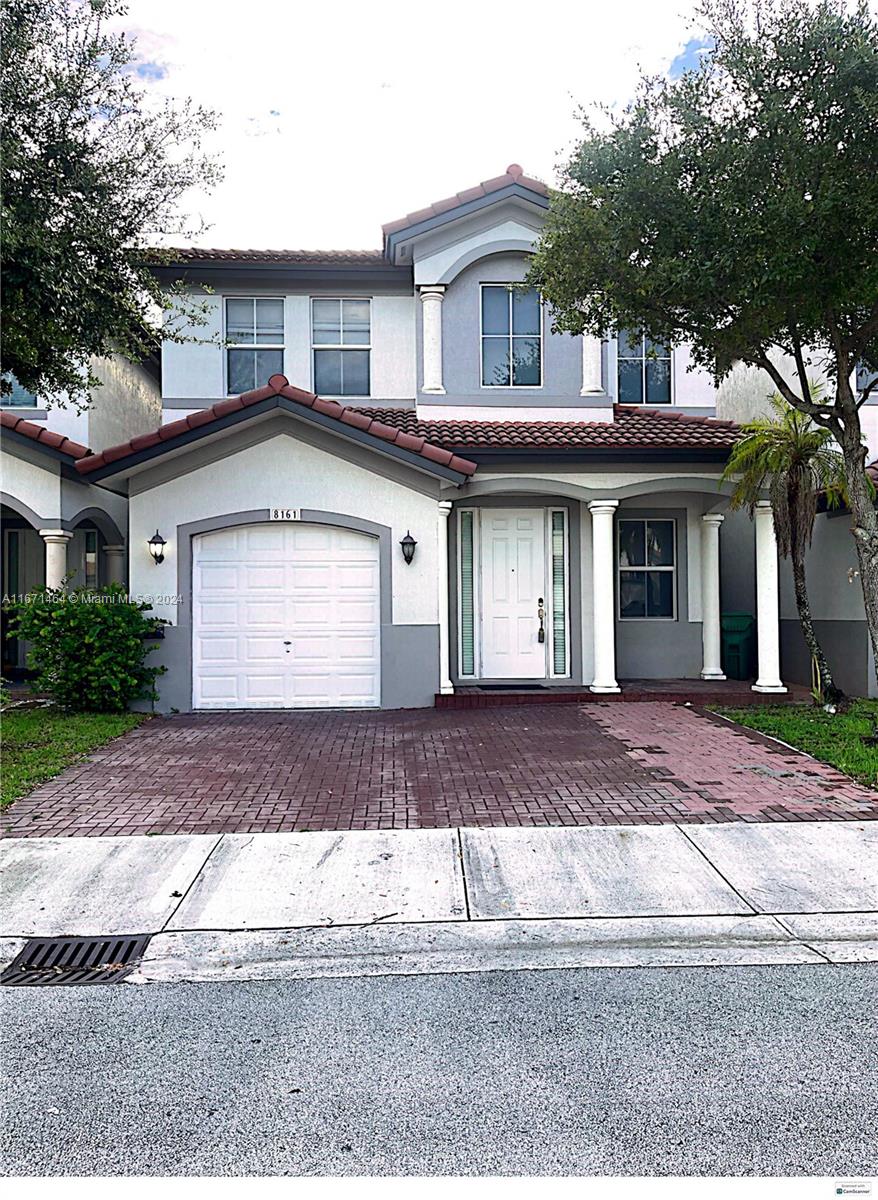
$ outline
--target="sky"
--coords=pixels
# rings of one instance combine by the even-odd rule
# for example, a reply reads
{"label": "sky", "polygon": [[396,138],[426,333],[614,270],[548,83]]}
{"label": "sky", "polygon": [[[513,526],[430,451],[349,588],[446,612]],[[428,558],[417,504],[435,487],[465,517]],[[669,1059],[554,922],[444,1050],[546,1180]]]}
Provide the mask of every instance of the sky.
{"label": "sky", "polygon": [[598,103],[621,107],[633,94],[639,70],[675,75],[696,61],[705,42],[692,18],[692,0],[542,0],[468,0],[359,0],[248,0],[132,0],[122,26],[137,38],[136,72],[154,96],[190,97],[218,112],[221,126],[213,141],[225,165],[225,180],[210,194],[187,197],[189,210],[211,227],[193,240],[199,245],[232,248],[370,249],[381,246],[381,225],[503,172],[513,161],[550,184],[576,140],[579,109]]}

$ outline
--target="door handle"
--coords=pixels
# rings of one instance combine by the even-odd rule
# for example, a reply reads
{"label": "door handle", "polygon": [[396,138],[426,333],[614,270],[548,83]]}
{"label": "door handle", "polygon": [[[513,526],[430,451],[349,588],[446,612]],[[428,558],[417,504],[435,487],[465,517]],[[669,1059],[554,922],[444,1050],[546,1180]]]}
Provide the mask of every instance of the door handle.
{"label": "door handle", "polygon": [[540,644],[545,643],[545,634],[544,621],[545,617],[544,598],[540,597],[538,601],[538,616],[539,620],[538,641]]}
{"label": "door handle", "polygon": [[291,641],[285,641],[282,643],[286,646],[290,646],[292,644]]}

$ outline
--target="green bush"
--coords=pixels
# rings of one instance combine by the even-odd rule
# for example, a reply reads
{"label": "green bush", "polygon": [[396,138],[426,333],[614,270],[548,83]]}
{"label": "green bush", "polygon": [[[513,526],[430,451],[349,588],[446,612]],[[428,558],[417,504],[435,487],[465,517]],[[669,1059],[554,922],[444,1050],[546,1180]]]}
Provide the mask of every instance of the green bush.
{"label": "green bush", "polygon": [[35,673],[34,687],[50,694],[59,706],[74,712],[123,712],[136,699],[157,699],[155,680],[166,668],[147,666],[145,657],[156,647],[147,645],[145,638],[156,632],[160,622],[143,615],[151,606],[130,601],[123,588],[116,584],[99,589],[39,589],[15,607],[11,632],[29,642],[28,665]]}

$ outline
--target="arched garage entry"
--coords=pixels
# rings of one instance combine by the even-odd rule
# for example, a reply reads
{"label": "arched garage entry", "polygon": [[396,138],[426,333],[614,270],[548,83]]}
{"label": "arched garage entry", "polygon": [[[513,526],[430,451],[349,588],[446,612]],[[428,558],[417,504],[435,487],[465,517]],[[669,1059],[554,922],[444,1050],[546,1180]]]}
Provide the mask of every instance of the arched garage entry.
{"label": "arched garage entry", "polygon": [[324,524],[279,521],[239,525],[192,537],[193,708],[267,708],[378,707],[380,703],[380,657],[381,591],[378,538],[355,530]]}

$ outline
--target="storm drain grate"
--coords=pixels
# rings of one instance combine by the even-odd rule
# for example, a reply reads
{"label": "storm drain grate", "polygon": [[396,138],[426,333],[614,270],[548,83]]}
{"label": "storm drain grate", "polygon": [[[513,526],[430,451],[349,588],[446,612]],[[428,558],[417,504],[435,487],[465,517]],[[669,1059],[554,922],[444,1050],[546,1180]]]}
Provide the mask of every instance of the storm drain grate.
{"label": "storm drain grate", "polygon": [[29,940],[21,951],[0,976],[0,984],[12,986],[63,986],[117,983],[133,972],[142,958],[152,935],[119,935],[104,937],[76,937],[34,938]]}

